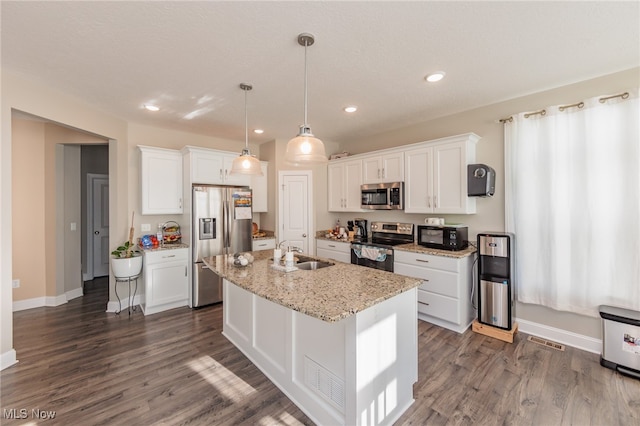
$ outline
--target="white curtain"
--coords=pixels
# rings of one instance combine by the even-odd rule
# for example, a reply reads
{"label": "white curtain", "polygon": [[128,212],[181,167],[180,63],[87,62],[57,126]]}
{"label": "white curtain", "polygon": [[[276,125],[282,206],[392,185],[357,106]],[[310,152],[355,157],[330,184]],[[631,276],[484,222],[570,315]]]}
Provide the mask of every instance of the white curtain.
{"label": "white curtain", "polygon": [[638,90],[633,90],[627,100],[617,97],[600,103],[600,97],[586,100],[582,108],[573,107],[560,111],[558,106],[545,107],[546,115],[534,114],[526,118],[524,113],[513,116],[513,121],[505,124],[505,172],[506,230],[515,234],[517,299],[522,302],[543,305],[554,309],[598,317],[598,306],[604,304],[640,311],[640,113],[638,105]]}

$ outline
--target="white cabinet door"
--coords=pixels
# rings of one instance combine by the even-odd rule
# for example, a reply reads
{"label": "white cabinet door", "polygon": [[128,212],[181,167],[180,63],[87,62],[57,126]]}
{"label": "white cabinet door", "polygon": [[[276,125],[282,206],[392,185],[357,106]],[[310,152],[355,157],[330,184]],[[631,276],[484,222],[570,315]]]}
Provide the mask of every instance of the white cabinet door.
{"label": "white cabinet door", "polygon": [[395,152],[377,156],[367,157],[362,160],[363,173],[362,174],[362,183],[367,184],[371,183],[392,182],[399,182],[404,181],[404,152]]}
{"label": "white cabinet door", "polygon": [[433,187],[434,213],[475,213],[476,209],[475,197],[469,197],[467,193],[467,144],[464,142],[455,142],[433,147]]}
{"label": "white cabinet door", "polygon": [[144,278],[143,301],[141,305],[144,313],[148,315],[174,308],[188,305],[189,292],[188,277],[188,248],[179,248],[181,249],[161,250],[145,253],[143,272]]}
{"label": "white cabinet door", "polygon": [[464,135],[460,137],[447,138],[451,141],[442,142],[405,151],[405,213],[470,214],[477,212],[475,198],[467,196],[467,165],[475,161],[475,144],[478,139]]}
{"label": "white cabinet door", "polygon": [[355,160],[344,163],[344,172],[343,176],[344,188],[343,192],[345,205],[344,211],[351,212],[357,212],[362,211],[361,206],[361,195],[362,173],[362,160]]}
{"label": "white cabinet door", "polygon": [[382,166],[382,170],[381,174],[384,182],[400,182],[404,181],[404,152],[397,152],[384,155],[381,161]]}
{"label": "white cabinet door", "polygon": [[405,184],[405,213],[428,213],[433,211],[432,190],[432,148],[421,148],[405,152],[405,171],[406,175]]}
{"label": "white cabinet door", "polygon": [[181,151],[149,147],[139,146],[141,153],[141,213],[146,215],[161,214],[179,214],[183,212],[182,156]]}
{"label": "white cabinet door", "polygon": [[360,189],[362,178],[362,160],[352,160],[328,165],[328,210],[333,211],[356,212],[362,211],[361,206],[361,194]]}
{"label": "white cabinet door", "polygon": [[224,179],[223,171],[224,169],[223,159],[218,153],[207,153],[198,151],[189,153],[191,170],[191,184],[224,184]]}
{"label": "white cabinet door", "polygon": [[252,209],[254,213],[267,212],[268,210],[268,163],[263,161],[261,164],[262,176],[251,176],[251,187],[253,191],[253,204]]}

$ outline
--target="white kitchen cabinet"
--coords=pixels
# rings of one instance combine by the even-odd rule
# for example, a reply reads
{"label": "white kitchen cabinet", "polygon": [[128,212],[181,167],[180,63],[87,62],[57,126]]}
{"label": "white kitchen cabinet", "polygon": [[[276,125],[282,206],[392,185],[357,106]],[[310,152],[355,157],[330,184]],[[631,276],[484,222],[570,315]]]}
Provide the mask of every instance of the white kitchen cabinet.
{"label": "white kitchen cabinet", "polygon": [[346,263],[351,263],[351,245],[349,242],[329,241],[331,240],[316,239],[316,256],[335,260]]}
{"label": "white kitchen cabinet", "polygon": [[252,251],[259,251],[263,250],[276,249],[275,238],[270,238],[268,239],[256,239],[252,241]]}
{"label": "white kitchen cabinet", "polygon": [[191,184],[238,185],[236,186],[251,186],[251,176],[239,174],[234,175],[230,174],[232,163],[238,154],[202,148],[192,147],[188,146],[183,149],[189,170],[189,178]]}
{"label": "white kitchen cabinet", "polygon": [[183,210],[183,181],[182,156],[180,151],[167,149],[143,146],[137,146],[141,152],[141,173],[140,177],[141,187],[141,214],[145,215],[162,214],[181,214]]}
{"label": "white kitchen cabinet", "polygon": [[475,145],[479,138],[471,133],[422,144],[405,152],[405,213],[465,214],[471,214],[476,212],[476,205],[475,198],[467,196],[467,165],[475,162]]}
{"label": "white kitchen cabinet", "polygon": [[183,306],[188,306],[189,291],[188,270],[188,248],[177,248],[175,249],[164,249],[144,252],[143,275],[143,285],[141,291],[141,307],[144,314],[148,315]]}
{"label": "white kitchen cabinet", "polygon": [[361,160],[354,160],[338,161],[334,160],[328,166],[328,210],[339,212],[362,212],[361,205],[362,162]]}
{"label": "white kitchen cabinet", "polygon": [[473,261],[473,255],[460,258],[455,258],[398,250],[394,250],[394,273],[421,279],[422,283],[418,289],[418,318],[459,333],[463,333],[469,326],[475,317],[475,311],[471,303],[471,291],[473,284],[471,273]]}
{"label": "white kitchen cabinet", "polygon": [[362,162],[363,172],[362,183],[365,184],[387,182],[401,182],[405,180],[404,165],[404,155],[403,151],[395,151],[379,155],[363,157]]}
{"label": "white kitchen cabinet", "polygon": [[268,162],[262,161],[261,164],[262,176],[255,175],[251,176],[251,184],[253,200],[253,204],[252,209],[254,213],[267,212],[268,210]]}

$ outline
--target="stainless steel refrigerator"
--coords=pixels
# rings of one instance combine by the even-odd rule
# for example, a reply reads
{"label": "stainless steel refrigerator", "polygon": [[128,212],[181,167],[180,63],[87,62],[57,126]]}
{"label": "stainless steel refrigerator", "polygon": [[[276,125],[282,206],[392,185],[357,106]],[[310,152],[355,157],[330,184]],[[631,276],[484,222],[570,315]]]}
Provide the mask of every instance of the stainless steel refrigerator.
{"label": "stainless steel refrigerator", "polygon": [[193,255],[192,282],[192,307],[196,308],[222,301],[222,278],[216,274],[203,263],[202,259],[206,257],[252,250],[252,190],[247,187],[204,186],[199,185],[192,188],[192,251]]}

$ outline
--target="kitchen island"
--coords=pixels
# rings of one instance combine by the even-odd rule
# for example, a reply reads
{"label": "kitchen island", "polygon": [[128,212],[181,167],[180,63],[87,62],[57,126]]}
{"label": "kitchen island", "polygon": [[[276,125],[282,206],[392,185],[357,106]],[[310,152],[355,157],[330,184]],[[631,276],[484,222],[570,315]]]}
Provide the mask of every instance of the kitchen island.
{"label": "kitchen island", "polygon": [[224,255],[204,259],[205,264],[224,278],[224,301],[223,334],[237,347],[313,421],[321,425],[380,425],[393,424],[413,402],[413,385],[417,380],[417,300],[416,289],[421,280],[340,262],[322,269],[285,272],[272,269],[272,251],[251,252],[255,259],[252,265],[244,267],[233,266]]}

